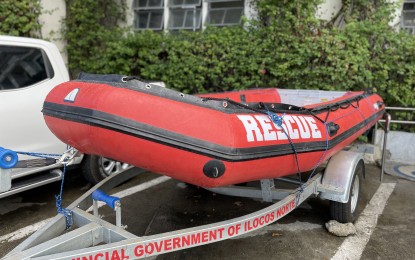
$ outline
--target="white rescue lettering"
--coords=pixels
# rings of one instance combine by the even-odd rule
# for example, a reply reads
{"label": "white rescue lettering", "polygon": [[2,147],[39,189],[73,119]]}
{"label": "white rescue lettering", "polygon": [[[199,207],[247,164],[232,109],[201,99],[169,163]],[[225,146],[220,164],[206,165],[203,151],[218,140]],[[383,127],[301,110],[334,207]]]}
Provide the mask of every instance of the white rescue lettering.
{"label": "white rescue lettering", "polygon": [[288,140],[287,134],[292,140],[303,139],[309,139],[311,138],[316,139],[322,137],[321,131],[318,127],[314,118],[309,116],[284,115],[281,127],[272,122],[267,115],[257,115],[253,116],[249,115],[237,115],[238,118],[242,123],[246,131],[247,142],[261,141]]}
{"label": "white rescue lettering", "polygon": [[304,139],[310,138],[311,134],[310,132],[306,130],[307,128],[303,126],[307,124],[304,118],[305,117],[300,116],[300,117],[295,116],[292,118],[296,121],[300,134],[301,138]]}
{"label": "white rescue lettering", "polygon": [[264,115],[260,116],[257,116],[256,118],[259,122],[263,130],[263,132],[264,140],[268,141],[269,140],[276,140],[276,132],[273,130],[272,123],[268,116]]}
{"label": "white rescue lettering", "polygon": [[[291,139],[299,139],[299,130],[295,128],[294,129],[292,124],[297,124],[295,120],[294,120],[292,116],[286,115],[285,117],[284,115],[284,120],[287,124],[288,134],[289,135]],[[298,126],[297,127],[298,129]]]}
{"label": "white rescue lettering", "polygon": [[247,135],[247,138],[248,142],[251,142],[255,140],[254,135],[255,134],[257,142],[258,141],[263,141],[263,136],[259,128],[258,127],[257,123],[253,117],[248,115],[238,115],[238,118],[241,120],[245,127]]}
{"label": "white rescue lettering", "polygon": [[320,131],[317,126],[314,118],[310,117],[305,117],[305,118],[309,124],[311,130],[312,138],[321,138],[322,136]]}

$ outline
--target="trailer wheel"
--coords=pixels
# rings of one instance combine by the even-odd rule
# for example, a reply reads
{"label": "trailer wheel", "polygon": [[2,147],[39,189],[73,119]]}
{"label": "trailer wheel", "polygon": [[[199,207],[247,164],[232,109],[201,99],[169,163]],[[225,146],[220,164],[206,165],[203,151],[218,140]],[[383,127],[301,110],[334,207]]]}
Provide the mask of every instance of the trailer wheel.
{"label": "trailer wheel", "polygon": [[356,221],[358,211],[360,192],[360,188],[362,181],[362,177],[364,174],[364,163],[362,159],[357,165],[355,169],[351,188],[348,200],[348,202],[344,203],[339,202],[335,201],[330,201],[330,212],[332,219],[333,219],[341,223],[347,223]]}
{"label": "trailer wheel", "polygon": [[113,174],[117,173],[130,167],[132,167],[128,164],[124,163],[110,159],[101,156],[91,155],[85,155],[82,161],[81,165],[82,173],[85,179],[92,184],[96,184],[107,177]]}

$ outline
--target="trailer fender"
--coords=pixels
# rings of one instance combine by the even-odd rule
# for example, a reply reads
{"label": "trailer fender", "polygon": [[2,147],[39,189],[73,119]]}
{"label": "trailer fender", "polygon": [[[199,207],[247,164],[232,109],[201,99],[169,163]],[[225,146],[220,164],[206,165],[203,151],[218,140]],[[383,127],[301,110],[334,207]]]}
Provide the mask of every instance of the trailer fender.
{"label": "trailer fender", "polygon": [[[317,185],[317,190],[321,199],[326,199],[343,203],[347,203],[348,201],[350,192],[355,170],[361,160],[363,164],[363,157],[361,153],[352,152],[348,151],[341,151],[331,157],[325,170],[324,173],[321,184]],[[363,172],[363,178],[364,176],[364,170]]]}

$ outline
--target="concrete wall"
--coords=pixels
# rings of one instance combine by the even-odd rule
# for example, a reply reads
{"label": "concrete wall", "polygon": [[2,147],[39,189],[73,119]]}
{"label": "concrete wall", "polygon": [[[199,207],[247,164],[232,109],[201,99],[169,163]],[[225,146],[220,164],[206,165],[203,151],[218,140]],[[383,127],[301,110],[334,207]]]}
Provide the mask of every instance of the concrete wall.
{"label": "concrete wall", "polygon": [[400,28],[400,22],[402,11],[402,7],[404,0],[390,0],[388,1],[397,5],[397,7],[395,11],[394,15],[392,19],[389,23],[389,25],[397,30],[401,29]]}
{"label": "concrete wall", "polygon": [[334,16],[338,14],[342,7],[342,0],[325,0],[324,2],[320,4],[317,8],[316,15],[319,19],[327,21],[330,21]]}
{"label": "concrete wall", "polygon": [[132,9],[133,5],[133,0],[126,0],[127,9],[126,14],[126,20],[125,24],[122,25],[125,26],[131,26],[132,28],[134,21],[134,14]]}
{"label": "concrete wall", "polygon": [[[415,165],[415,133],[410,133],[398,131],[390,131],[387,138],[387,149],[390,152],[391,156],[390,160],[392,161]],[[375,145],[382,148],[383,142],[384,131],[379,128],[376,132]]]}
{"label": "concrete wall", "polygon": [[[342,0],[325,0],[324,2],[317,7],[316,15],[319,19],[327,21],[331,20],[341,9],[342,7]],[[394,14],[392,19],[389,23],[390,26],[395,28],[399,31],[401,12],[402,14],[402,4],[405,0],[389,0],[389,2],[396,4],[397,7]]]}

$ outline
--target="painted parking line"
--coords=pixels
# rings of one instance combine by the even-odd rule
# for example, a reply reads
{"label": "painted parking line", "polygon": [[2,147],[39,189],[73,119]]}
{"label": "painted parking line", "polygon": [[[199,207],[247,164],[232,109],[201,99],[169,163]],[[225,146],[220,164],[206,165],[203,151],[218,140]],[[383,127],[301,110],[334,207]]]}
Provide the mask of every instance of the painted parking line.
{"label": "painted parking line", "polygon": [[356,260],[360,259],[363,252],[377,224],[378,218],[382,213],[387,203],[388,199],[392,193],[397,183],[382,183],[370,201],[366,206],[364,210],[358,219],[355,224],[357,232],[357,234],[353,236],[347,237],[343,242],[336,253],[331,259],[334,260],[341,260],[345,259],[352,260]]}
{"label": "painted parking line", "polygon": [[0,237],[0,244],[6,242],[11,242],[25,237],[28,236],[36,231],[47,223],[53,219],[51,218],[49,218],[36,223],[35,223],[31,225],[20,229],[8,234],[4,235]]}
{"label": "painted parking line", "polygon": [[[49,218],[22,228],[11,233],[4,235],[0,237],[0,244],[6,242],[11,242],[28,236],[34,232],[54,218]],[[166,176],[162,176],[151,180],[147,182],[138,185],[122,191],[112,194],[114,196],[121,198],[131,195],[138,192],[143,191],[157,185],[167,181],[172,178]],[[104,203],[99,203],[99,207],[103,207]],[[92,210],[92,206],[90,209]]]}

